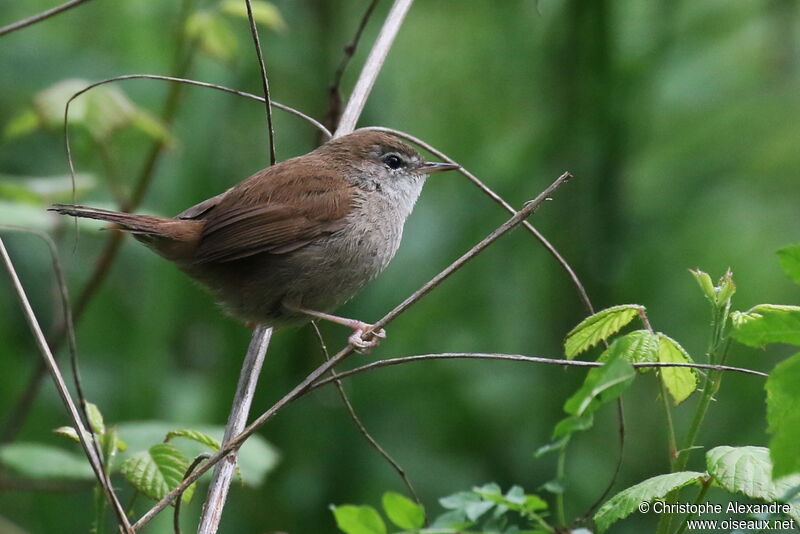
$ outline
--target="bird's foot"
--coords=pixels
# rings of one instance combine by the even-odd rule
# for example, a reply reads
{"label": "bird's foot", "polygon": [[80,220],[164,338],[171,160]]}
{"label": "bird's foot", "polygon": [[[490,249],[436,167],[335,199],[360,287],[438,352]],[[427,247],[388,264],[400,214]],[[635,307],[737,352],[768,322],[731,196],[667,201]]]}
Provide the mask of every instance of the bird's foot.
{"label": "bird's foot", "polygon": [[373,327],[372,325],[358,321],[354,321],[351,325],[354,329],[353,334],[348,338],[348,342],[353,346],[355,351],[361,354],[369,353],[371,349],[379,345],[381,339],[386,338],[386,331],[383,329],[373,332],[369,336],[365,336]]}

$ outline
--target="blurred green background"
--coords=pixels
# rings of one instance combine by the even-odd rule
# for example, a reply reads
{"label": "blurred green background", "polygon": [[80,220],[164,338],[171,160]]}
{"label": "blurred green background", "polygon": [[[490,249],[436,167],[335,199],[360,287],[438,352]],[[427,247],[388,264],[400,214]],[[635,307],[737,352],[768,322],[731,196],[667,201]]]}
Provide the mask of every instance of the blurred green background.
{"label": "blurred green background", "polygon": [[[628,302],[645,304],[655,328],[671,335],[701,361],[707,338],[707,307],[687,269],[700,267],[716,278],[730,265],[739,288],[735,300],[740,310],[760,302],[797,303],[800,294],[781,273],[773,251],[800,238],[800,5],[795,0],[725,1],[572,0],[506,1],[421,0],[412,8],[358,124],[393,126],[428,140],[478,175],[516,207],[534,196],[566,169],[576,177],[531,219],[574,266],[597,308]],[[531,457],[563,414],[562,403],[582,382],[584,371],[501,362],[439,361],[383,369],[348,380],[347,390],[366,425],[404,468],[430,511],[438,514],[438,497],[488,481],[534,490],[555,476],[554,456]],[[186,426],[224,423],[251,331],[220,313],[210,297],[172,266],[129,239],[76,329],[85,386],[110,423],[155,419]],[[63,183],[47,178],[57,192],[24,194],[31,177],[63,177],[68,171],[59,125],[20,133],[37,94],[68,78],[95,80],[128,73],[172,74],[181,6],[175,2],[93,2],[0,40],[0,223],[44,228],[58,239],[72,294],[80,292],[108,235],[83,226],[76,247],[74,226],[43,210],[50,201],[70,199]],[[510,233],[388,327],[388,339],[370,356],[353,356],[350,366],[385,357],[448,351],[494,351],[558,357],[564,334],[587,314],[566,276],[530,235],[520,230]],[[405,489],[396,474],[361,438],[333,389],[325,389],[292,404],[260,432],[282,455],[279,465],[259,489],[234,487],[222,522],[224,532],[335,532],[329,503],[378,503],[382,491]],[[160,160],[140,210],[169,216],[242,180],[268,162],[262,105],[206,89],[186,87],[179,102],[170,147]],[[456,173],[431,178],[408,224],[400,251],[385,273],[339,312],[368,321],[377,319],[506,219],[507,215]],[[282,20],[260,30],[274,99],[322,119],[328,107],[327,87],[367,0],[274,0]],[[78,123],[72,129],[77,171],[92,175],[94,184],[79,190],[79,203],[113,207],[115,187],[127,196],[153,141],[147,130],[128,127],[98,141]],[[644,374],[626,396],[627,446],[617,490],[668,470],[665,428],[655,380]],[[705,445],[766,445],[762,380],[756,377],[727,375],[699,442]],[[604,490],[616,463],[617,433],[614,410],[606,407],[593,430],[573,441],[568,456],[567,516],[579,516]],[[0,494],[0,514],[31,533],[89,531],[92,493],[32,492],[6,488]],[[39,357],[14,297],[5,281],[0,286],[0,420],[10,414]],[[258,93],[261,86],[245,19],[229,16],[218,47],[196,53],[187,76]],[[252,410],[259,413],[306,375],[323,357],[308,326],[275,334]],[[43,326],[59,319],[46,248],[32,237],[13,235],[6,241]],[[48,378],[17,439],[71,447],[50,430],[69,422]],[[278,159],[302,154],[317,145],[317,135],[308,125],[276,111]],[[159,117],[170,86],[160,81],[131,81],[116,85],[138,109]],[[382,0],[343,82],[346,97],[389,6]],[[787,352],[734,348],[729,363],[768,371]],[[53,6],[50,1],[2,2],[0,25]],[[651,528],[652,518],[637,516],[614,527],[621,533]],[[323,331],[332,350],[344,344],[348,331],[326,325]],[[697,396],[676,409],[677,425],[684,430]],[[200,511],[198,498],[184,510],[188,530]],[[170,529],[165,515],[146,532]],[[195,9],[213,9],[214,3],[197,0]],[[690,468],[702,468],[699,453]]]}

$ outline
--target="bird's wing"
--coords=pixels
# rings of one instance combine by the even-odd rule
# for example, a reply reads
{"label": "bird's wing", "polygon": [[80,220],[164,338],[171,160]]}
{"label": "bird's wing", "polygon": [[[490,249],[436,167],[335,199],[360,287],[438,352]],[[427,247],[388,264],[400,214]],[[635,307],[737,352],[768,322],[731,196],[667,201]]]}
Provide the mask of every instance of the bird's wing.
{"label": "bird's wing", "polygon": [[205,224],[194,259],[196,263],[225,262],[248,257],[259,253],[284,254],[305,246],[318,237],[341,230],[346,225],[346,217],[353,204],[354,187],[348,182],[315,162],[303,163],[294,159],[294,165],[279,164],[259,172],[228,191],[212,206],[199,215]]}

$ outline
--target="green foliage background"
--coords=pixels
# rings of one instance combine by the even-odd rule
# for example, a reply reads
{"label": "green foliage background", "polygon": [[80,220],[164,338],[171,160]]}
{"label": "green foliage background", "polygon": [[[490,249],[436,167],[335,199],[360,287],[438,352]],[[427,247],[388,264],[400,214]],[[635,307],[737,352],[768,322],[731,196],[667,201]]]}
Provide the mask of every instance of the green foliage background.
{"label": "green foliage background", "polygon": [[[628,302],[645,304],[654,327],[673,336],[699,361],[706,344],[707,305],[686,269],[700,267],[716,278],[730,265],[739,286],[735,301],[741,310],[759,302],[797,303],[800,292],[781,273],[773,252],[799,239],[800,98],[798,68],[800,6],[792,0],[724,1],[557,0],[490,2],[442,0],[415,4],[371,96],[360,124],[392,126],[412,133],[442,148],[518,207],[567,169],[576,177],[531,219],[576,268],[597,308]],[[396,367],[353,378],[346,387],[366,425],[406,470],[430,509],[438,497],[491,480],[532,490],[554,477],[553,457],[532,458],[563,414],[562,403],[581,384],[585,371],[499,362],[441,361]],[[168,420],[184,426],[224,423],[250,332],[218,311],[210,298],[170,265],[132,241],[124,244],[116,265],[76,330],[87,393],[102,409],[108,423],[147,419]],[[447,351],[488,351],[560,356],[564,334],[587,315],[568,280],[531,236],[520,230],[504,238],[389,327],[389,338],[373,355],[380,357]],[[280,451],[282,461],[261,489],[234,488],[222,525],[226,532],[334,532],[328,503],[377,503],[384,490],[404,491],[396,475],[361,438],[332,388],[297,401],[259,432]],[[66,78],[100,79],[125,73],[169,73],[179,2],[90,2],[68,13],[0,39],[0,128],[31,105],[33,95]],[[197,88],[187,88],[172,133],[177,142],[160,163],[142,210],[168,215],[219,192],[267,164],[263,108],[251,101]],[[340,312],[366,320],[376,319],[507,218],[463,178],[450,173],[432,178],[406,228],[404,243],[389,269]],[[351,0],[276,1],[287,29],[261,32],[274,98],[321,118],[327,109],[326,87],[367,2]],[[655,380],[645,375],[626,396],[627,444],[618,490],[668,469],[665,430]],[[700,440],[708,448],[718,445],[766,445],[763,381],[753,376],[727,376]],[[600,411],[595,429],[574,439],[569,454],[567,516],[580,515],[602,492],[615,466],[617,432],[613,409]],[[0,493],[0,513],[31,532],[86,532],[92,495],[5,490]],[[8,284],[0,284],[0,416],[16,402],[38,356]],[[260,412],[322,359],[311,330],[306,327],[276,333],[253,407]],[[12,177],[64,175],[67,171],[60,130],[56,129],[0,141],[0,184]],[[10,207],[22,201],[0,197],[0,223],[31,223],[58,232],[73,294],[83,285],[106,235],[84,228],[73,253],[74,228],[43,212],[25,221]],[[228,63],[199,55],[189,76],[259,93],[258,70],[244,19],[231,19],[238,45]],[[43,324],[54,320],[54,296],[45,248],[27,236],[8,237],[11,252]],[[49,431],[67,420],[49,381],[37,400],[19,439],[70,446]],[[98,149],[81,133],[74,134],[77,170],[96,174],[98,185],[78,197],[85,204],[112,203]],[[126,131],[113,139],[111,150],[120,180],[130,185],[138,174],[149,139]],[[277,152],[281,160],[310,150],[318,141],[310,127],[277,112]],[[133,81],[119,85],[137,105],[157,116],[168,87],[161,82]],[[728,363],[767,371],[789,351],[758,352],[736,346]],[[380,3],[344,82],[346,96],[390,3]],[[2,24],[50,7],[51,2],[35,0],[0,5]],[[347,332],[326,325],[323,330],[332,349],[344,344]],[[649,518],[633,516],[616,531],[638,532]],[[696,398],[677,408],[677,426],[685,425]],[[197,516],[200,498],[184,509]],[[701,454],[690,467],[702,470]]]}

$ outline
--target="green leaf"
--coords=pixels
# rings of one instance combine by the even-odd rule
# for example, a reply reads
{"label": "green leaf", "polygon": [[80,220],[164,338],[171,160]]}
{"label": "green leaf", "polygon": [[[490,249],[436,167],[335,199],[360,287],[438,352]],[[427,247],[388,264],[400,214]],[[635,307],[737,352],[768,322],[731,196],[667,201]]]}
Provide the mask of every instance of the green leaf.
{"label": "green leaf", "polygon": [[[280,456],[277,450],[260,435],[252,435],[241,448],[238,455],[238,464],[241,470],[243,480],[248,486],[257,487],[263,483],[267,476],[278,464]],[[161,442],[168,433],[175,430],[174,423],[162,421],[124,422],[117,425],[120,434],[128,444],[128,451],[119,455],[122,460],[130,457],[133,453],[144,450],[154,443]],[[193,458],[200,454],[208,451],[207,445],[193,440],[176,440],[173,444],[188,458]],[[224,435],[224,426],[198,426],[194,430],[207,435],[219,443]]]}
{"label": "green leaf", "polygon": [[681,488],[689,484],[697,483],[701,478],[706,477],[705,473],[686,471],[655,476],[620,492],[603,504],[594,516],[594,520],[597,526],[598,534],[606,531],[612,524],[636,511],[642,502],[649,502],[655,499],[663,498],[667,493]]}
{"label": "green leaf", "polygon": [[[661,367],[659,370],[661,379],[672,397],[674,405],[678,404],[684,400],[697,389],[697,376],[694,369],[685,367]],[[692,363],[692,359],[688,354],[676,341],[661,333],[658,333],[659,344],[658,351],[658,362]]]}
{"label": "green leaf", "polygon": [[800,307],[794,306],[763,304],[755,307],[733,321],[734,329],[731,334],[734,339],[746,345],[754,347],[762,347],[770,343],[785,343],[795,345],[800,345]]}
{"label": "green leaf", "polygon": [[82,455],[44,444],[27,442],[15,442],[0,447],[0,465],[19,476],[27,478],[49,480],[56,479],[79,480],[94,480],[94,474],[86,458]]}
{"label": "green leaf", "polygon": [[[260,0],[252,0],[251,4],[253,15],[253,19],[259,24],[277,31],[284,31],[286,28],[286,24],[279,10],[273,3]],[[224,0],[220,5],[220,10],[225,14],[247,19],[247,9],[245,3],[239,0]]]}
{"label": "green leaf", "polygon": [[425,522],[425,515],[424,508],[410,499],[403,495],[395,492],[385,492],[382,498],[382,504],[385,512],[391,522],[402,529],[409,530],[421,528]]}
{"label": "green leaf", "polygon": [[197,41],[202,51],[214,58],[224,62],[229,62],[234,58],[237,48],[236,37],[227,21],[214,11],[204,10],[193,13],[186,22],[186,33],[189,38]]}
{"label": "green leaf", "polygon": [[80,443],[80,439],[78,434],[75,428],[70,426],[64,426],[56,428],[52,431],[57,434],[68,438],[76,443]]}
{"label": "green leaf", "polygon": [[626,325],[645,308],[639,305],[619,305],[601,311],[585,319],[567,334],[565,341],[565,351],[567,358],[572,359],[578,354],[592,347],[601,341],[608,338]]}
{"label": "green leaf", "polygon": [[[716,483],[724,489],[732,493],[740,493],[752,498],[768,502],[791,500],[795,497],[800,486],[800,474],[795,474],[773,481],[773,469],[769,450],[763,447],[747,446],[740,447],[720,446],[708,451],[706,455],[708,473],[714,476]],[[798,512],[796,508],[791,515],[796,516]]]}
{"label": "green leaf", "polygon": [[96,434],[101,435],[105,433],[106,429],[102,414],[96,404],[88,402],[86,404],[86,413],[88,417],[89,424],[91,428]]}
{"label": "green leaf", "polygon": [[219,450],[221,446],[220,442],[207,434],[199,431],[187,429],[179,429],[168,432],[164,441],[168,442],[172,439],[178,437],[186,438],[206,446],[215,451]]}
{"label": "green leaf", "polygon": [[[142,452],[135,454],[124,461],[121,467],[121,472],[140,492],[149,497],[156,500],[163,498],[166,494],[180,484],[189,466],[189,462],[183,454],[174,445],[167,443],[159,443]],[[183,502],[189,502],[193,493],[194,484],[183,493]]]}
{"label": "green leaf", "polygon": [[347,534],[386,534],[387,531],[385,523],[377,511],[372,506],[359,506],[351,505],[333,506],[332,504],[331,509],[334,515],[336,522],[338,528]]}
{"label": "green leaf", "polygon": [[580,416],[594,412],[603,404],[620,396],[632,382],[635,375],[633,367],[624,360],[618,358],[607,362],[603,366],[593,368],[589,371],[583,384],[576,393],[565,402],[564,409],[569,414]]}
{"label": "green leaf", "polygon": [[[593,413],[587,413],[579,416],[575,415],[568,416],[557,423],[553,430],[552,435],[553,439],[565,438],[576,432],[590,429],[593,425],[594,421],[594,417]],[[544,452],[548,452],[551,450],[560,450],[561,447],[557,447]],[[537,456],[539,455],[539,451],[537,449]]]}
{"label": "green leaf", "polygon": [[[629,333],[621,337],[614,340],[609,347],[601,355],[597,361],[607,361],[618,357],[630,363],[649,362],[654,362],[658,361],[658,354],[659,340],[657,336],[647,330],[638,330]],[[641,371],[648,371],[652,369],[645,368]]]}
{"label": "green leaf", "polygon": [[780,264],[786,275],[796,283],[800,284],[800,243],[782,248],[777,252]]}
{"label": "green leaf", "polygon": [[777,365],[770,374],[766,382],[766,395],[768,431],[772,436],[769,446],[771,459],[774,465],[773,476],[777,477],[800,472],[800,421],[800,356],[800,352]]}
{"label": "green leaf", "polygon": [[699,270],[694,270],[690,269],[689,271],[698,283],[704,295],[712,304],[716,305],[716,291],[714,290],[714,286],[710,276],[706,272]]}

